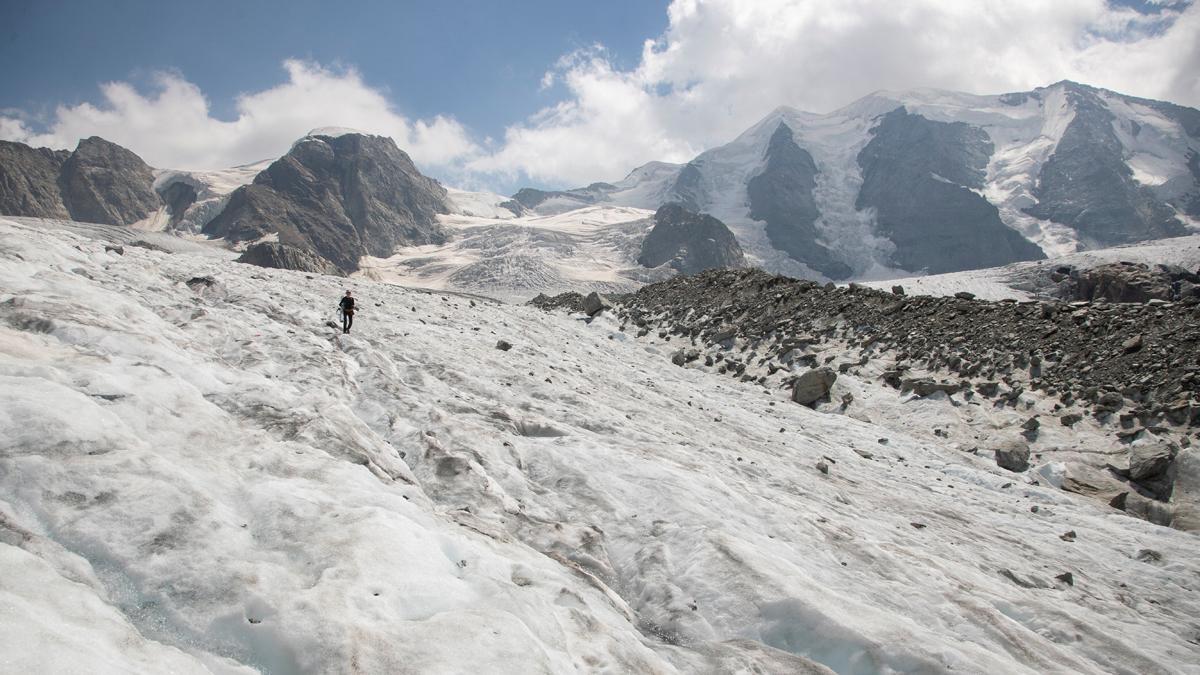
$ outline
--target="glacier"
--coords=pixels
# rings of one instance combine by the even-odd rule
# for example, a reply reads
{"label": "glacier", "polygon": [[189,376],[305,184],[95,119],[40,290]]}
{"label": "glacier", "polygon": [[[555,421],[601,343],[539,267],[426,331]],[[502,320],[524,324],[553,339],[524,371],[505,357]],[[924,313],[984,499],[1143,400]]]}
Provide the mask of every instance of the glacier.
{"label": "glacier", "polygon": [[[1158,527],[906,429],[932,403],[894,400],[866,421],[794,405],[786,393],[671,365],[672,344],[631,337],[610,317],[554,314],[465,294],[240,265],[215,246],[103,226],[0,217],[0,672],[183,673],[486,672],[1200,673],[1200,563],[1194,534]],[[326,326],[344,289],[352,288],[361,308],[350,336]],[[129,244],[137,235],[171,252]],[[837,386],[869,387],[845,374]]]}

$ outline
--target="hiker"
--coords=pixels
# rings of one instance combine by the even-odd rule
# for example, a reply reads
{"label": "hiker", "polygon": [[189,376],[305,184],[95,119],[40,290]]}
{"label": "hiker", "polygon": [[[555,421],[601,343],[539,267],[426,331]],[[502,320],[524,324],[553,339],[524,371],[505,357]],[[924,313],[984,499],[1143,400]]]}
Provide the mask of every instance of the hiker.
{"label": "hiker", "polygon": [[343,333],[349,333],[353,322],[353,317],[355,305],[354,299],[350,290],[347,290],[344,297],[340,300],[339,307],[342,313],[343,325]]}

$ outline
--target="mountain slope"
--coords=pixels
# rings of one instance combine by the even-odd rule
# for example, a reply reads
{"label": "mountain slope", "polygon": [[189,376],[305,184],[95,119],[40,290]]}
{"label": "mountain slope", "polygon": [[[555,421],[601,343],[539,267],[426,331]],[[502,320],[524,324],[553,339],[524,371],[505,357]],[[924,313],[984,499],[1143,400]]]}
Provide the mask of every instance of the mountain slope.
{"label": "mountain slope", "polygon": [[[239,265],[211,256],[132,249],[106,253],[102,228],[67,231],[0,223],[0,604],[0,648],[14,670],[87,668],[90,672],[463,672],[482,664],[506,672],[1082,672],[1189,672],[1200,659],[1195,535],[1155,526],[999,469],[992,462],[927,439],[791,404],[784,394],[670,364],[671,345],[629,339],[605,314],[593,321],[366,282]],[[323,325],[348,282],[364,308],[350,336]],[[925,403],[897,404],[912,418]],[[1069,570],[1074,586],[1054,579]]]}
{"label": "mountain slope", "polygon": [[153,189],[154,176],[150,167],[131,151],[97,136],[80,140],[74,152],[54,151],[44,148],[35,149],[20,143],[0,141],[0,214],[19,216],[61,218],[104,224],[132,225],[148,218],[160,207],[160,201]]}
{"label": "mountain slope", "polygon": [[[554,209],[580,203],[625,205],[651,209],[674,200],[728,223],[754,264],[775,272],[812,278],[874,278],[903,276],[929,268],[938,271],[972,269],[1040,257],[1037,248],[1050,257],[1079,250],[1181,235],[1200,225],[1200,110],[1138,98],[1067,81],[1026,92],[987,96],[932,90],[877,92],[834,112],[817,115],[782,106],[728,144],[706,151],[685,165],[655,163],[636,170],[622,181],[560,192]],[[912,169],[907,186],[887,195],[863,193],[868,168],[858,161],[867,146],[898,126],[888,115],[900,110],[927,128],[959,129],[960,149],[973,148],[955,162],[971,171],[917,176],[917,169],[931,164],[923,143],[899,149],[886,172]],[[813,166],[797,171],[804,162],[788,162],[794,169],[770,181],[772,146],[781,124],[791,132],[794,157],[810,156]],[[773,202],[794,201],[797,206],[781,210],[756,207],[766,183],[772,185]],[[876,210],[905,201],[902,224]],[[970,243],[983,227],[983,242]]]}
{"label": "mountain slope", "polygon": [[1000,265],[1016,261],[1045,258],[1040,249],[1001,222],[997,209],[975,191],[982,189],[987,163],[994,149],[983,130],[961,123],[934,122],[900,108],[881,116],[870,141],[857,156],[864,180],[855,206],[875,209],[877,231],[896,246],[887,262],[900,269],[939,273]]}
{"label": "mountain slope", "polygon": [[724,224],[708,215],[695,213],[678,204],[666,204],[654,213],[654,225],[642,241],[638,264],[648,268],[654,268],[665,264],[682,274],[692,274],[709,269],[739,267],[745,266],[744,254],[732,234]]}
{"label": "mountain slope", "polygon": [[203,233],[237,243],[256,241],[273,234],[282,243],[318,254],[345,273],[357,270],[361,256],[390,256],[398,246],[441,243],[446,237],[435,216],[449,212],[446,189],[420,173],[410,159],[390,138],[354,133],[331,135],[316,133],[298,141],[284,157],[276,161],[255,177],[254,182],[233,192],[221,213],[204,225]]}

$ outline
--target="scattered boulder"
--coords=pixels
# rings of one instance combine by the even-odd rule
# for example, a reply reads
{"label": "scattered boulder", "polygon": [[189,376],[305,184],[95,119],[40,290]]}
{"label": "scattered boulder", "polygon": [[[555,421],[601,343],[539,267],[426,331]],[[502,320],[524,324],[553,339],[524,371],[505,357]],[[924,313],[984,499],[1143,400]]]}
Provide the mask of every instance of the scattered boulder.
{"label": "scattered boulder", "polygon": [[1171,465],[1173,458],[1173,454],[1170,448],[1164,444],[1142,444],[1131,447],[1129,462],[1129,477],[1136,481],[1143,481],[1153,479],[1163,475]]}
{"label": "scattered boulder", "polygon": [[1000,467],[1018,473],[1026,471],[1029,467],[1030,450],[1028,445],[1022,441],[1013,440],[994,450],[996,464]]}
{"label": "scattered boulder", "polygon": [[591,292],[584,298],[582,306],[583,311],[589,316],[594,316],[604,310],[611,310],[614,304],[607,297],[595,292]]}
{"label": "scattered boulder", "polygon": [[911,378],[902,380],[901,391],[911,391],[918,396],[925,397],[937,392],[943,392],[949,395],[959,392],[962,388],[960,384],[950,383],[938,382],[930,378]]}
{"label": "scattered boulder", "polygon": [[1128,339],[1122,343],[1122,349],[1124,353],[1130,353],[1138,351],[1143,347],[1143,336],[1139,334]]}
{"label": "scattered boulder", "polygon": [[793,401],[802,405],[810,406],[816,402],[828,396],[832,386],[837,378],[836,372],[826,366],[809,370],[796,379],[793,384],[792,397]]}
{"label": "scattered boulder", "polygon": [[1108,503],[1119,502],[1113,506],[1120,509],[1121,497],[1129,492],[1129,487],[1114,476],[1110,471],[1075,462],[1065,462],[1064,467],[1064,473],[1061,487],[1065,491],[1099,499]]}
{"label": "scattered boulder", "polygon": [[186,285],[194,291],[199,292],[214,287],[217,283],[213,277],[209,276],[203,276],[199,277],[193,277],[186,282]]}
{"label": "scattered boulder", "polygon": [[513,345],[505,340],[501,339],[496,343],[495,348],[501,351],[508,351],[512,349]]}

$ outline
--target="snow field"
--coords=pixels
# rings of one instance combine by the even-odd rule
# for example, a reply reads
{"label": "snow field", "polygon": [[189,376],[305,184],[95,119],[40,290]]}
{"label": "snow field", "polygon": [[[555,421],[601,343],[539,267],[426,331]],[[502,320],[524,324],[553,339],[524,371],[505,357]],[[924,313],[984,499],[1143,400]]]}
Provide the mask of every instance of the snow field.
{"label": "snow field", "polygon": [[[633,341],[607,315],[593,320],[371,282],[255,268],[207,255],[128,248],[123,256],[104,251],[101,228],[77,232],[0,219],[0,635],[0,672],[56,671],[86,662],[92,672],[539,672],[1186,672],[1200,672],[1196,539],[1004,472],[984,459],[887,427],[889,414],[870,423],[796,406],[780,393],[670,364],[671,345]],[[346,286],[363,307],[349,337],[324,325]],[[1144,547],[1162,554],[1157,565],[1135,558]],[[1065,570],[1074,573],[1074,587],[1053,580]]]}

